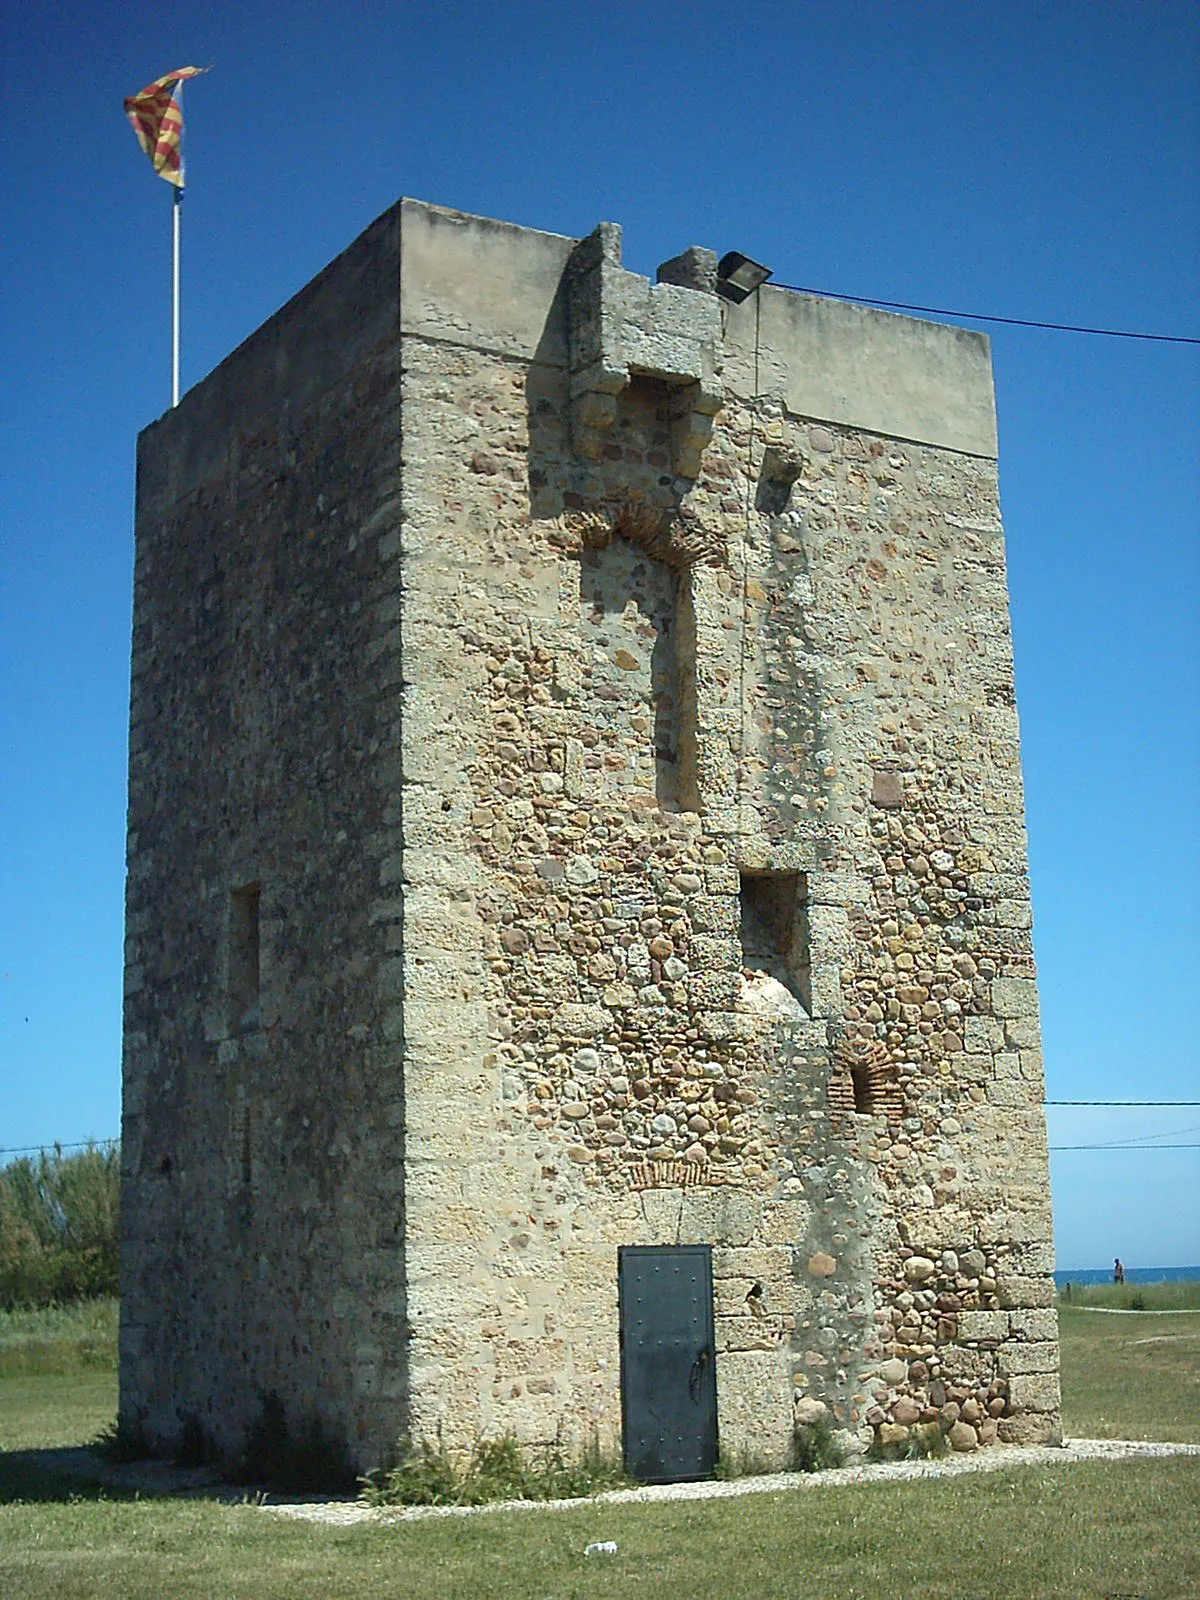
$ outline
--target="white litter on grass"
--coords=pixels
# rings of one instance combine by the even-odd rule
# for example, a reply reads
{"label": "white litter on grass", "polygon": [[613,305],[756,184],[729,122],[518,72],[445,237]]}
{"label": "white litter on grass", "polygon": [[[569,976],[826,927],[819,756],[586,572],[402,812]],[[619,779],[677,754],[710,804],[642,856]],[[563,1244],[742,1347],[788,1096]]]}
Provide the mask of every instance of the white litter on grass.
{"label": "white litter on grass", "polygon": [[618,1551],[617,1541],[607,1540],[589,1543],[585,1548],[584,1556],[603,1555],[616,1555]]}

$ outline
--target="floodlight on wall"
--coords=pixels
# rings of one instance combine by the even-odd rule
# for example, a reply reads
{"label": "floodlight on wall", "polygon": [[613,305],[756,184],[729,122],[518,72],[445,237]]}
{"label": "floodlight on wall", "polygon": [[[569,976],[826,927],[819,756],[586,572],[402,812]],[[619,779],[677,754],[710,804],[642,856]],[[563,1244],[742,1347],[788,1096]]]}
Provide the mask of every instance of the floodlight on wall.
{"label": "floodlight on wall", "polygon": [[717,269],[717,293],[733,303],[739,304],[771,277],[773,271],[739,252],[731,251],[722,256]]}

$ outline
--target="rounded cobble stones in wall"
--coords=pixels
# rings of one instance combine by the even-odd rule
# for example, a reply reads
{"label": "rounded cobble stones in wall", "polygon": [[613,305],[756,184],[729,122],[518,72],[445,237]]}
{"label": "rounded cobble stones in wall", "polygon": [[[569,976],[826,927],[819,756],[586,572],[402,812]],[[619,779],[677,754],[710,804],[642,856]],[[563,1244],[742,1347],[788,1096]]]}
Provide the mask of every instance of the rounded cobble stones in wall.
{"label": "rounded cobble stones in wall", "polygon": [[[788,618],[799,658],[819,656],[821,627],[862,625],[865,711],[837,705],[838,687],[788,678],[759,686],[782,704],[757,706],[788,812],[760,807],[762,837],[811,846],[819,828],[866,886],[862,902],[850,896],[848,937],[835,962],[841,998],[821,1014],[879,1053],[873,1110],[832,1114],[823,1099],[829,1055],[824,1043],[789,1068],[770,1029],[753,1028],[739,1041],[712,1036],[713,1018],[737,1015],[737,986],[718,1002],[723,973],[692,941],[712,937],[712,901],[736,913],[737,873],[717,887],[708,869],[739,862],[737,831],[708,817],[673,814],[655,759],[671,685],[651,679],[667,633],[667,593],[644,546],[623,555],[607,509],[603,549],[633,586],[615,604],[583,538],[561,567],[560,594],[579,588],[581,649],[573,628],[537,620],[540,659],[526,613],[480,631],[497,709],[480,747],[472,825],[486,871],[481,901],[513,919],[493,925],[495,976],[538,1127],[566,1136],[590,1183],[611,1182],[655,1159],[673,1173],[684,1160],[704,1169],[704,1183],[787,1184],[809,1154],[833,1145],[864,1182],[885,1218],[877,1238],[882,1310],[913,1281],[932,1296],[879,1334],[867,1309],[876,1356],[896,1357],[904,1411],[926,1421],[941,1354],[953,1358],[959,1313],[984,1307],[995,1293],[995,1254],[973,1264],[976,1106],[987,1102],[996,1050],[968,1047],[968,1035],[993,1019],[994,979],[1031,975],[1025,930],[998,930],[979,876],[997,870],[971,767],[979,742],[941,721],[946,684],[923,680],[948,670],[937,658],[936,596],[962,611],[947,586],[976,580],[948,559],[984,562],[982,548],[903,504],[907,485],[942,457],[813,425],[790,530],[803,533],[775,576],[755,567],[745,588],[757,648],[771,648],[786,583],[807,585]],[[730,500],[709,522],[742,539],[744,462],[753,438],[748,411],[730,407],[707,458],[715,470],[696,493]],[[960,520],[991,492],[986,468],[951,463],[939,496]],[[913,574],[911,656],[867,636]],[[814,1092],[794,1126],[781,1130],[766,1065]],[[791,725],[788,706],[809,697],[845,723],[836,749],[814,710],[810,726]],[[730,581],[711,624],[736,637],[743,596]],[[964,664],[954,691],[973,717],[972,645],[958,636]],[[567,1006],[597,1013],[591,1030],[574,1037],[557,1020]],[[729,780],[745,796],[761,788],[757,774],[727,755]],[[829,1224],[799,1257],[837,1265]],[[826,1351],[829,1375],[857,1364],[850,1347]],[[753,563],[770,544],[756,520],[747,548]],[[831,1173],[810,1190],[822,1199],[845,1184]],[[818,548],[823,562],[816,586],[801,569]],[[906,1262],[927,1260],[929,1276],[910,1281]],[[854,1251],[836,1245],[847,1278],[854,1275]],[[863,732],[869,711],[878,741],[868,750]],[[741,714],[731,689],[721,709]],[[586,492],[602,493],[604,466]]]}
{"label": "rounded cobble stones in wall", "polygon": [[911,1256],[904,1263],[904,1274],[912,1282],[923,1283],[933,1276],[937,1270],[934,1262],[925,1257],[919,1256]]}

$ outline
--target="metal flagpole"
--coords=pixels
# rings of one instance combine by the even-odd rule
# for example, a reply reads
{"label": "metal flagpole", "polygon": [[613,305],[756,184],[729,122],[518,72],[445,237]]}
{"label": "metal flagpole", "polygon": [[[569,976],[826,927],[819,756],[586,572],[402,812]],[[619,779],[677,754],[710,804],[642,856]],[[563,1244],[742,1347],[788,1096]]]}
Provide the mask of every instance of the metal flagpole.
{"label": "metal flagpole", "polygon": [[173,97],[178,107],[180,119],[179,154],[179,183],[174,186],[173,207],[172,358],[172,409],[178,405],[180,393],[180,349],[181,215],[186,176],[182,121],[183,79],[174,84]]}
{"label": "metal flagpole", "polygon": [[184,130],[182,104],[184,80],[199,75],[209,69],[186,66],[158,77],[137,95],[125,98],[124,109],[142,149],[150,159],[155,172],[173,185],[172,222],[172,358],[171,409],[178,407],[180,396],[181,336],[181,222],[185,183],[183,136]]}
{"label": "metal flagpole", "polygon": [[180,394],[180,287],[181,265],[181,218],[183,194],[183,187],[175,187],[173,197],[173,274],[172,299],[172,409],[178,405]]}

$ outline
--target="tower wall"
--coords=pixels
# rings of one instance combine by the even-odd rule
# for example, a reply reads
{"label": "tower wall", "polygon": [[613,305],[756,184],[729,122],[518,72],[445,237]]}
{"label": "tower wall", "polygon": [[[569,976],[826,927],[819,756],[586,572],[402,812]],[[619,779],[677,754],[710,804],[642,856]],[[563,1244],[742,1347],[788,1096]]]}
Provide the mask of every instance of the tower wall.
{"label": "tower wall", "polygon": [[[721,1443],[783,1463],[812,1400],[859,1434],[939,1418],[959,1445],[1056,1436],[1058,1416],[1048,1170],[989,354],[982,336],[769,288],[740,306],[625,271],[615,228],[580,242],[404,201],[142,440],[131,830],[127,1292],[122,1405],[147,1409],[163,1439],[184,1398],[230,1439],[264,1388],[326,1416],[368,1466],[405,1431],[465,1446],[480,1432],[615,1441],[621,1428],[616,1255],[620,1245],[698,1243],[713,1247]],[[230,1026],[230,989],[246,886],[261,883],[261,1021]]]}
{"label": "tower wall", "polygon": [[266,1395],[277,1394],[297,1430],[319,1418],[353,1448],[388,1431],[408,1389],[403,1282],[403,1061],[392,1034],[398,990],[401,670],[398,633],[400,424],[397,309],[400,228],[391,212],[141,438],[139,454],[129,829],[123,1148],[122,1409],[169,1446],[190,1418],[228,1455],[236,1457]]}

